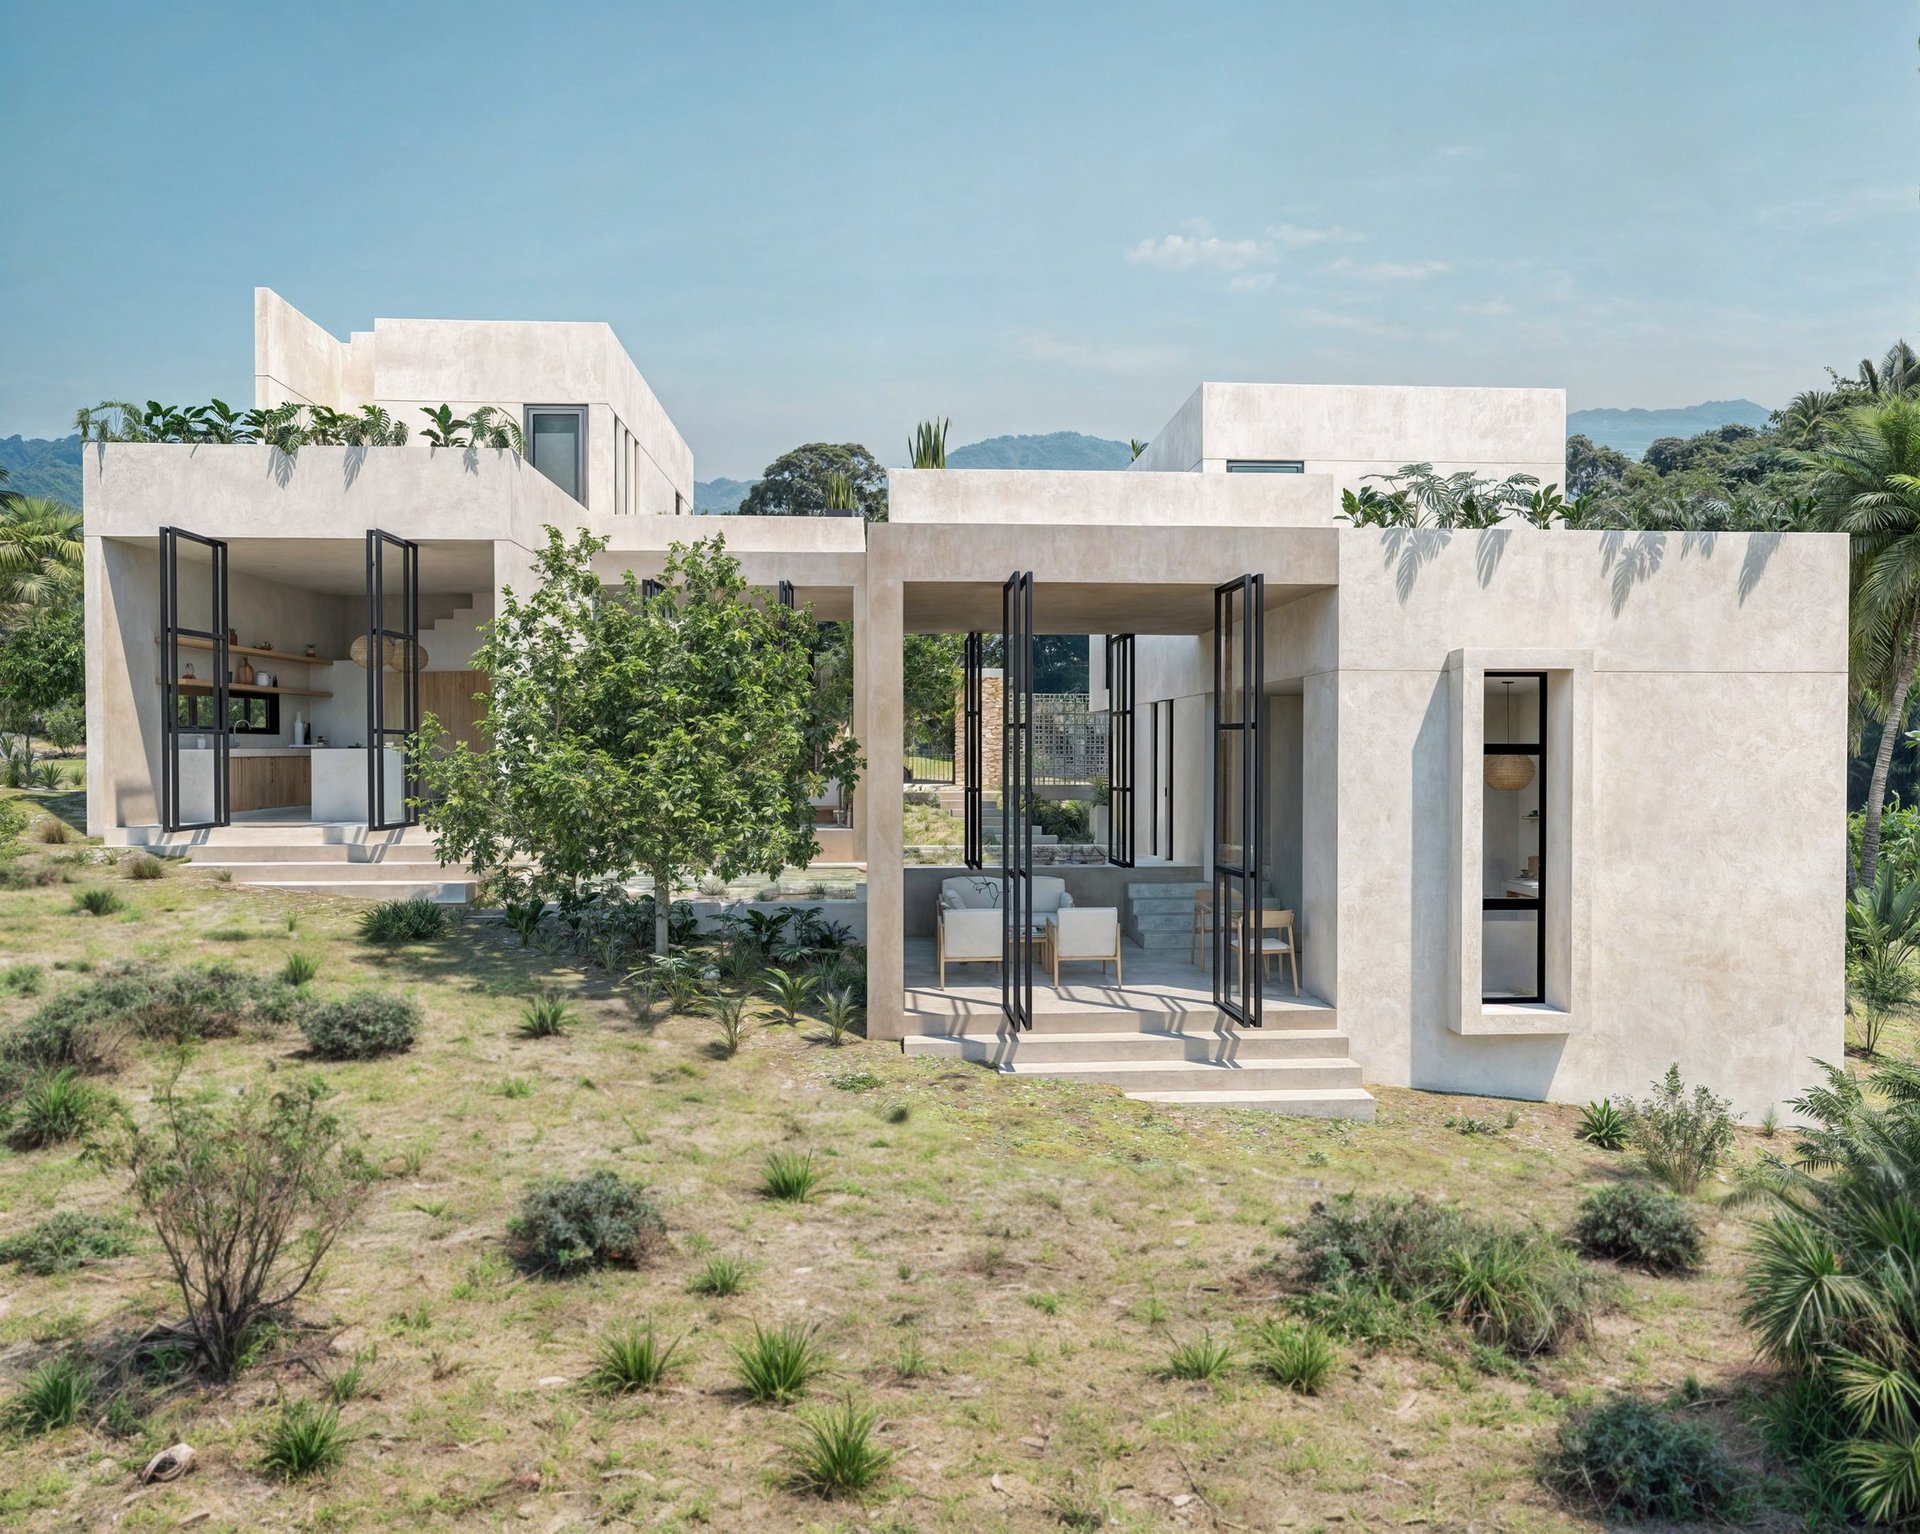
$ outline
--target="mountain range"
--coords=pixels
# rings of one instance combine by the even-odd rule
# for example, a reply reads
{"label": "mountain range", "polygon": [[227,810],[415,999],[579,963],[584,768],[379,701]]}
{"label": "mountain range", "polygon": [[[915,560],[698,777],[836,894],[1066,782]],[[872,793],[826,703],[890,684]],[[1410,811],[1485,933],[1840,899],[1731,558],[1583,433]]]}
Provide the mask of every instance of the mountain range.
{"label": "mountain range", "polygon": [[28,439],[16,435],[0,439],[0,466],[7,470],[6,490],[14,494],[49,498],[77,507],[82,500],[81,443],[78,434],[58,439]]}
{"label": "mountain range", "polygon": [[1666,409],[1624,408],[1600,408],[1575,411],[1568,414],[1566,425],[1568,435],[1585,435],[1597,444],[1615,449],[1638,461],[1654,440],[1666,437],[1688,437],[1729,424],[1764,427],[1772,414],[1767,408],[1744,398]]}

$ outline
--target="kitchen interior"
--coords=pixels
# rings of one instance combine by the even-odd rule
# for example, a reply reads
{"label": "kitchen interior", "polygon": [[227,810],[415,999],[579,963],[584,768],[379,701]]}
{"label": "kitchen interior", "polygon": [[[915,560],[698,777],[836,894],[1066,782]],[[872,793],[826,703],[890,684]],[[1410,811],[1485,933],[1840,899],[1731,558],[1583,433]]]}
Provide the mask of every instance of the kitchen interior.
{"label": "kitchen interior", "polygon": [[[385,690],[385,717],[395,725],[405,718],[402,645],[385,640],[376,665],[369,647],[364,547],[358,540],[263,541],[251,547],[238,539],[229,544],[228,604],[229,746],[229,809],[235,822],[364,823],[368,820],[368,686],[374,677]],[[448,558],[425,546],[420,556],[419,706],[469,743],[484,705],[483,677],[469,666],[481,625],[491,616],[491,548],[486,545],[450,545]],[[211,727],[215,650],[210,640],[182,637],[179,642],[181,697],[180,793],[183,819],[209,819],[213,803],[213,740]],[[183,563],[180,624],[207,628],[211,611],[209,571]],[[397,745],[383,750],[387,804],[396,807],[404,795],[403,763]],[[388,596],[385,627],[403,627],[400,598]]]}

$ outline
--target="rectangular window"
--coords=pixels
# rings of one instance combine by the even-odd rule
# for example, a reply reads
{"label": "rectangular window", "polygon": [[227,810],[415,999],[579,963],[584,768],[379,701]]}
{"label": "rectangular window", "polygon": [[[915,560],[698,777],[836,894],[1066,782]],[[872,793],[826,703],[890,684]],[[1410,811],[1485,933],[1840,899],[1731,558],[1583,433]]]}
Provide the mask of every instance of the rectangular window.
{"label": "rectangular window", "polygon": [[[280,698],[276,695],[259,696],[230,693],[228,703],[230,729],[236,733],[280,733]],[[208,730],[214,727],[214,699],[210,692],[181,693],[178,700],[180,728],[187,730]]]}
{"label": "rectangular window", "polygon": [[1481,987],[1484,1002],[1538,1002],[1543,998],[1544,932],[1546,773],[1545,672],[1488,672],[1484,677],[1482,798],[1483,814]]}
{"label": "rectangular window", "polygon": [[1225,470],[1230,473],[1260,473],[1299,474],[1304,473],[1304,462],[1299,460],[1228,460]]}
{"label": "rectangular window", "polygon": [[530,460],[533,466],[574,499],[584,504],[586,409],[581,406],[529,406],[526,411],[525,433]]}

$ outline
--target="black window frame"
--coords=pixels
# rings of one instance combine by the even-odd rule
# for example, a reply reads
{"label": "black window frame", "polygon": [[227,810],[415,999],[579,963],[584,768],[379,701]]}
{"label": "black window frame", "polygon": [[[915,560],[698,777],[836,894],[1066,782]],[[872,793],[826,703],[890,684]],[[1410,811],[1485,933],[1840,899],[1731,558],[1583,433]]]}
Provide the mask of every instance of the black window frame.
{"label": "black window frame", "polygon": [[[233,684],[228,693],[229,730],[235,734],[277,734],[281,732],[280,696],[273,694],[251,693],[243,690],[242,684]],[[212,690],[183,690],[178,693],[179,714],[178,729],[190,733],[211,733],[215,728],[215,700]],[[255,705],[260,705],[261,723],[254,723],[251,716]]]}
{"label": "black window frame", "polygon": [[1304,460],[1279,459],[1275,460],[1227,460],[1226,472],[1239,473],[1305,474]]}
{"label": "black window frame", "polygon": [[576,451],[578,495],[573,497],[584,507],[589,504],[588,492],[590,409],[586,404],[530,404],[523,407],[523,438],[526,443],[528,464],[565,491],[539,465],[536,453],[535,417],[539,415],[576,415],[579,422]]}
{"label": "black window frame", "polygon": [[[1481,995],[1483,1005],[1535,1005],[1545,1001],[1545,918],[1549,868],[1547,851],[1548,781],[1547,722],[1548,672],[1506,669],[1482,673],[1483,757],[1494,755],[1526,755],[1535,757],[1538,788],[1539,844],[1539,894],[1533,897],[1482,896]],[[1535,943],[1535,985],[1532,995],[1488,994],[1485,977],[1485,912],[1503,910],[1530,910],[1534,913]],[[1513,681],[1530,680],[1538,684],[1535,741],[1488,742],[1485,738],[1486,684],[1506,680]],[[1483,867],[1486,854],[1486,835],[1483,815],[1480,847],[1476,850]]]}

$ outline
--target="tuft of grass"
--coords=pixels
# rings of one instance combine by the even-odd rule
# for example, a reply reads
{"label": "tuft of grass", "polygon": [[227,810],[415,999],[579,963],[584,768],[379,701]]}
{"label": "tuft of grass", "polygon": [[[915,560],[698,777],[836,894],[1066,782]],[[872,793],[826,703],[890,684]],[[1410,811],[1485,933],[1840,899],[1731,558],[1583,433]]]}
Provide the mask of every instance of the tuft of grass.
{"label": "tuft of grass", "polygon": [[714,1047],[716,1054],[721,1058],[731,1058],[737,1054],[744,1036],[746,1003],[744,997],[717,997],[713,1004],[715,1021],[720,1036]]}
{"label": "tuft of grass", "polygon": [[863,1069],[844,1071],[831,1078],[830,1083],[837,1090],[856,1092],[876,1089],[883,1084],[880,1077],[869,1070]]}
{"label": "tuft of grass", "polygon": [[895,1374],[902,1380],[921,1378],[929,1372],[930,1367],[922,1341],[917,1334],[910,1334],[901,1343],[895,1358],[894,1367]]}
{"label": "tuft of grass", "polygon": [[55,845],[69,844],[77,839],[77,834],[69,824],[56,816],[47,816],[35,824],[34,831],[35,839],[42,844]]}
{"label": "tuft of grass", "polygon": [[318,974],[319,962],[310,955],[302,952],[289,953],[279,977],[283,984],[296,988],[306,985]]}
{"label": "tuft of grass", "polygon": [[262,1468],[288,1482],[320,1473],[335,1466],[343,1456],[345,1433],[337,1407],[306,1400],[283,1403],[264,1435]]}
{"label": "tuft of grass", "polygon": [[814,1328],[795,1322],[770,1330],[756,1322],[751,1338],[733,1343],[741,1388],[751,1400],[761,1403],[785,1404],[798,1398],[816,1378],[828,1371],[827,1357],[817,1344]]}
{"label": "tuft of grass", "polygon": [[509,1077],[500,1086],[500,1094],[509,1101],[530,1098],[534,1091],[532,1083],[523,1077]]}
{"label": "tuft of grass", "polygon": [[117,892],[105,886],[94,886],[81,891],[75,898],[74,913],[102,917],[118,913],[125,909],[125,903]]}
{"label": "tuft of grass", "polygon": [[6,1140],[16,1149],[37,1149],[81,1138],[105,1121],[113,1109],[114,1099],[107,1092],[82,1078],[77,1068],[71,1066],[43,1074],[28,1083],[14,1102]]}
{"label": "tuft of grass", "polygon": [[337,1406],[370,1395],[376,1395],[392,1369],[379,1367],[377,1344],[355,1352],[351,1363],[327,1378],[328,1399]]}
{"label": "tuft of grass", "polygon": [[1339,1348],[1329,1332],[1310,1322],[1269,1321],[1260,1328],[1252,1362],[1258,1371],[1276,1383],[1303,1395],[1318,1395],[1339,1361]]}
{"label": "tuft of grass", "polygon": [[743,1259],[721,1254],[717,1254],[709,1257],[703,1266],[688,1282],[688,1292],[714,1297],[729,1297],[737,1295],[745,1289],[752,1270]]}
{"label": "tuft of grass", "polygon": [[615,1394],[653,1389],[662,1383],[684,1338],[678,1337],[664,1341],[650,1321],[643,1327],[632,1327],[611,1333],[602,1338],[598,1346],[596,1364],[588,1380],[592,1387],[604,1393]]}
{"label": "tuft of grass", "polygon": [[22,997],[36,996],[43,990],[44,974],[41,965],[23,962],[9,965],[0,971],[0,993]]}
{"label": "tuft of grass", "polygon": [[1224,1377],[1235,1361],[1235,1351],[1229,1341],[1214,1339],[1211,1333],[1204,1333],[1199,1340],[1176,1344],[1163,1371],[1165,1377],[1174,1380],[1215,1382]]}
{"label": "tuft of grass", "polygon": [[360,934],[364,940],[388,945],[440,939],[448,934],[452,925],[451,914],[447,908],[426,897],[380,901],[361,915]]}
{"label": "tuft of grass", "polygon": [[763,1170],[761,1192],[767,1198],[779,1201],[796,1202],[809,1202],[821,1181],[821,1175],[814,1166],[811,1152],[773,1151],[768,1156]]}
{"label": "tuft of grass", "polygon": [[62,1430],[75,1424],[88,1409],[98,1380],[94,1370],[82,1357],[68,1352],[47,1360],[27,1376],[18,1395],[9,1403],[7,1415],[22,1434],[43,1434]]}
{"label": "tuft of grass", "polygon": [[87,1214],[72,1210],[59,1210],[24,1232],[0,1242],[0,1262],[13,1262],[26,1272],[42,1276],[74,1270],[87,1263],[115,1258],[131,1253],[132,1243],[127,1225],[119,1219]]}
{"label": "tuft of grass", "polygon": [[559,995],[549,992],[537,997],[523,1008],[518,1031],[524,1038],[538,1039],[564,1036],[578,1017],[572,1005]]}
{"label": "tuft of grass", "polygon": [[146,854],[139,854],[128,860],[124,865],[125,877],[137,881],[150,881],[163,879],[166,873],[166,865],[162,859]]}
{"label": "tuft of grass", "polygon": [[849,1396],[838,1408],[802,1415],[800,1436],[785,1447],[790,1467],[787,1484],[795,1491],[827,1498],[863,1494],[879,1482],[891,1465],[893,1455],[872,1441],[877,1415],[874,1410],[857,1408]]}

